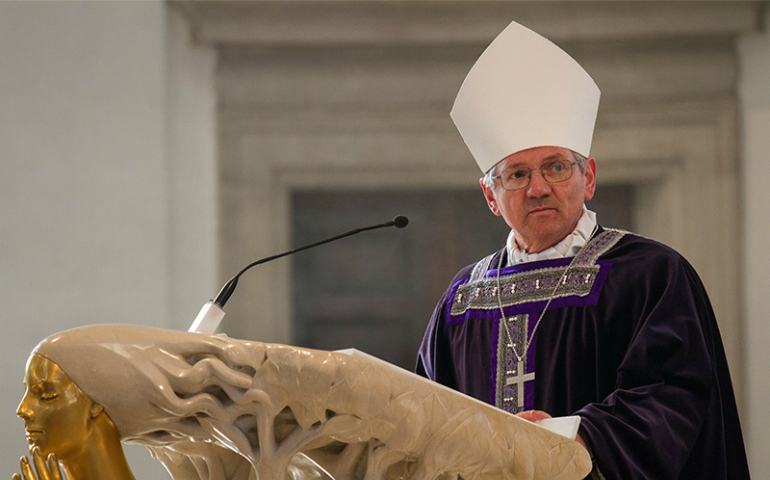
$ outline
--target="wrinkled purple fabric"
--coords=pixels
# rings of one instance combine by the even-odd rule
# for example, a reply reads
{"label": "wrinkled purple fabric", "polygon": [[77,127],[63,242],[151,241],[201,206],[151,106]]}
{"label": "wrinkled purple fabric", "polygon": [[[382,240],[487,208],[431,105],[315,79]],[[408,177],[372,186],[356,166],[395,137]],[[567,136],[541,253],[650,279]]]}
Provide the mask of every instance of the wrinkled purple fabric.
{"label": "wrinkled purple fabric", "polygon": [[[570,296],[554,300],[546,312],[527,353],[536,377],[526,396],[525,408],[543,410],[554,416],[580,415],[582,435],[590,446],[598,469],[608,479],[749,479],[749,474],[741,429],[727,363],[717,323],[706,292],[694,269],[681,255],[660,243],[629,233],[598,259],[602,278],[595,280],[594,289],[585,297]],[[416,371],[421,375],[489,403],[494,403],[499,309],[467,311],[462,317],[451,317],[448,307],[458,286],[468,281],[473,265],[459,272],[437,306],[429,323],[418,356]],[[569,259],[541,261],[502,269],[502,275],[518,271],[565,265]],[[530,313],[530,330],[545,302],[506,307],[505,314]],[[491,264],[488,276],[496,276],[500,250]]]}

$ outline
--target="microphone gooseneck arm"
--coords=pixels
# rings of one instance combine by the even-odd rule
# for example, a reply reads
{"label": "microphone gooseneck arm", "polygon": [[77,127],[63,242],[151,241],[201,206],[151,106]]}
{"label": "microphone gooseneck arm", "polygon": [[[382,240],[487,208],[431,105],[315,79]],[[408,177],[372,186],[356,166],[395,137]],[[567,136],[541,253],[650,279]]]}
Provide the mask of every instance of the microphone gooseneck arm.
{"label": "microphone gooseneck arm", "polygon": [[263,258],[248,265],[241,270],[229,280],[225,284],[219,292],[214,300],[206,303],[190,327],[189,331],[203,333],[213,333],[224,316],[223,307],[233,293],[238,283],[240,276],[252,267],[289,255],[366,231],[386,227],[394,226],[398,228],[403,228],[408,225],[408,218],[402,215],[398,215],[391,221],[376,225],[354,229],[350,231],[318,242],[275,255]]}

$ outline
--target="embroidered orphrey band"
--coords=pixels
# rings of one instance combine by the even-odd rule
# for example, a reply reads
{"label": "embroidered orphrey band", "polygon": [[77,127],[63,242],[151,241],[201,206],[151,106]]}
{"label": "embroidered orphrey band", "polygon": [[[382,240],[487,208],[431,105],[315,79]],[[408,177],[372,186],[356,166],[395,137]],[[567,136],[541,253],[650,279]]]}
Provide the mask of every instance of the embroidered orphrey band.
{"label": "embroidered orphrey band", "polygon": [[[596,263],[597,259],[619,241],[627,232],[608,228],[592,239],[581,255],[572,266],[554,298],[576,295],[584,296],[590,293],[600,268]],[[551,296],[556,284],[563,276],[568,267],[564,266],[523,272],[500,277],[500,299],[504,307],[536,301],[545,301]],[[492,278],[484,278],[483,273],[488,269],[492,255],[481,260],[474,269],[470,281],[459,287],[453,299],[450,314],[454,316],[463,314],[470,309],[494,309],[499,307],[497,280]]]}
{"label": "embroidered orphrey band", "polygon": [[[529,335],[528,329],[529,315],[524,314],[500,319],[497,354],[498,364],[496,379],[496,385],[495,406],[510,413],[515,414],[524,410],[524,382],[508,382],[508,379],[526,376],[527,365],[526,357],[520,368],[514,350],[523,351],[525,342]],[[512,346],[505,329],[509,332],[515,346]]]}

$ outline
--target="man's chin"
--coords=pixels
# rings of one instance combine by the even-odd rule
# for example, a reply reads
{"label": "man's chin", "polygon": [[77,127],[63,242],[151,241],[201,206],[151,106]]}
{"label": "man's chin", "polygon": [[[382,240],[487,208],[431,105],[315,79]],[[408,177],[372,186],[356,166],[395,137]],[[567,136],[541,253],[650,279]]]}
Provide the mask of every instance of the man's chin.
{"label": "man's chin", "polygon": [[533,234],[544,235],[561,229],[563,221],[558,211],[553,209],[546,209],[529,213],[526,218],[526,224]]}

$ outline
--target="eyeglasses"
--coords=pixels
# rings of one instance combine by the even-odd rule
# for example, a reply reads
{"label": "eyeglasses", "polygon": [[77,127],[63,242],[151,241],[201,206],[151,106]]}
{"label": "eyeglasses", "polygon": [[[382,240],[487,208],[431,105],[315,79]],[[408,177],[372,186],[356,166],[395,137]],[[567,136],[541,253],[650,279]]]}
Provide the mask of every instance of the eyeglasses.
{"label": "eyeglasses", "polygon": [[528,186],[530,183],[533,171],[539,170],[544,179],[550,183],[557,183],[565,181],[571,178],[573,174],[573,166],[578,162],[569,162],[566,160],[556,160],[543,164],[540,168],[532,169],[521,166],[516,166],[505,170],[498,176],[491,176],[492,179],[500,179],[504,189],[510,191],[522,189]]}

